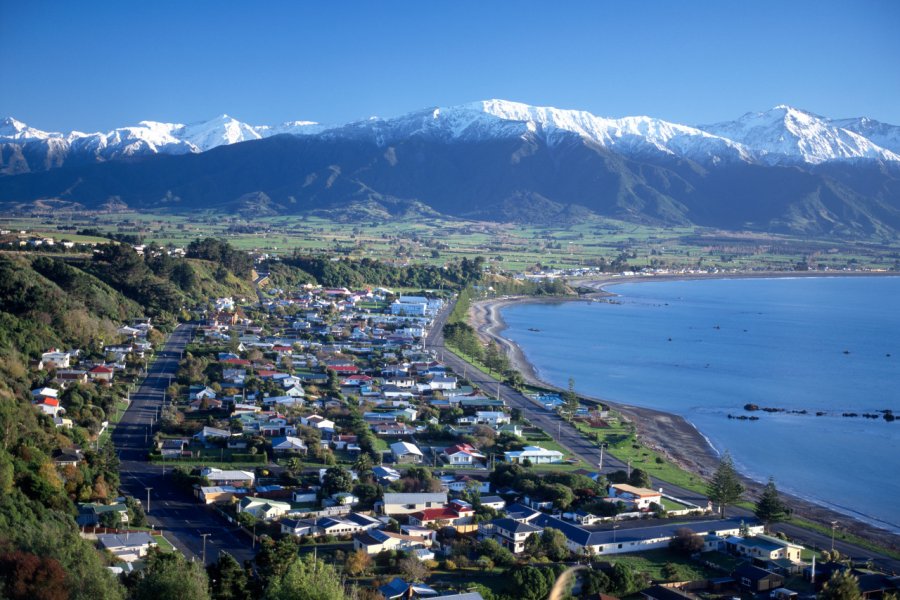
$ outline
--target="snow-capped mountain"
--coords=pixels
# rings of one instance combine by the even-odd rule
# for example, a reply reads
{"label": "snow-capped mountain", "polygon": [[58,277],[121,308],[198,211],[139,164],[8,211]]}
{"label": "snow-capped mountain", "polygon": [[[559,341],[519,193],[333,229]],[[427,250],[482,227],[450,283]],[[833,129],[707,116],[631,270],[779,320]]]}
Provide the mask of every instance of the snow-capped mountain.
{"label": "snow-capped mountain", "polygon": [[684,159],[710,166],[738,162],[763,165],[818,164],[856,160],[900,162],[900,127],[863,118],[830,120],[783,104],[765,112],[748,113],[733,121],[693,127],[644,116],[605,118],[583,111],[534,106],[496,99],[443,108],[432,108],[389,119],[373,118],[336,126],[326,126],[310,121],[294,121],[276,125],[249,125],[225,114],[202,123],[182,124],[142,121],[137,125],[96,133],[40,131],[9,117],[0,122],[0,145],[8,146],[0,156],[0,172],[11,174],[54,167],[70,160],[103,161],[156,153],[179,154],[204,152],[216,147],[280,135],[319,135],[329,139],[364,139],[384,147],[414,136],[447,141],[468,141],[535,137],[552,146],[576,138],[629,158],[665,158]]}
{"label": "snow-capped mountain", "polygon": [[880,146],[897,154],[900,154],[900,126],[892,125],[865,117],[857,118],[837,119],[831,120],[832,125],[851,131],[860,135]]}
{"label": "snow-capped mountain", "polygon": [[749,150],[756,159],[766,164],[781,164],[793,162],[816,164],[832,161],[867,159],[887,161],[900,161],[900,156],[880,146],[858,133],[841,127],[822,117],[784,105],[779,105],[768,111],[759,113],[748,113],[736,120],[722,123],[700,126],[703,130],[729,139],[741,144]]}

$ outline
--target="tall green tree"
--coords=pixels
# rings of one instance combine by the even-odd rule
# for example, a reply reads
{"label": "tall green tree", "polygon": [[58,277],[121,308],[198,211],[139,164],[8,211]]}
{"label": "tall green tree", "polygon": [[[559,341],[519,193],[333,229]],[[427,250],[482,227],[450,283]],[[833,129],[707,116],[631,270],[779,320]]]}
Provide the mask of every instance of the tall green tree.
{"label": "tall green tree", "polygon": [[862,595],[859,588],[859,582],[857,578],[848,571],[839,570],[834,572],[828,582],[826,582],[818,596],[819,600],[862,600]]}
{"label": "tall green tree", "polygon": [[629,484],[636,487],[649,488],[653,485],[651,479],[647,472],[639,468],[634,468],[628,480]]}
{"label": "tall green tree", "polygon": [[344,492],[352,490],[352,478],[349,472],[342,467],[335,466],[328,469],[323,478],[323,487],[325,492],[330,495],[339,492]]}
{"label": "tall green tree", "polygon": [[179,553],[163,553],[159,551],[152,551],[148,556],[146,566],[142,571],[132,592],[132,600],[159,600],[164,598],[168,600],[209,600],[208,579],[206,573],[199,563],[192,563],[185,560]]}
{"label": "tall green tree", "polygon": [[209,578],[211,596],[213,600],[248,600],[252,597],[248,573],[228,552],[222,552],[216,562],[206,567]]}
{"label": "tall green tree", "polygon": [[565,409],[569,414],[574,415],[579,406],[577,393],[575,391],[575,380],[571,376],[568,380],[568,389],[563,395],[563,399],[565,402]]}
{"label": "tall green tree", "polygon": [[293,560],[282,575],[271,580],[263,596],[264,600],[344,600],[346,596],[339,575],[332,565],[316,559],[310,553]]}
{"label": "tall green tree", "polygon": [[755,506],[754,513],[767,527],[771,524],[783,521],[788,518],[791,512],[790,508],[781,500],[773,478],[771,476]]}
{"label": "tall green tree", "polygon": [[726,451],[722,458],[716,471],[707,486],[707,494],[710,500],[718,506],[720,517],[724,519],[726,506],[737,502],[741,497],[745,489],[739,478],[729,453]]}

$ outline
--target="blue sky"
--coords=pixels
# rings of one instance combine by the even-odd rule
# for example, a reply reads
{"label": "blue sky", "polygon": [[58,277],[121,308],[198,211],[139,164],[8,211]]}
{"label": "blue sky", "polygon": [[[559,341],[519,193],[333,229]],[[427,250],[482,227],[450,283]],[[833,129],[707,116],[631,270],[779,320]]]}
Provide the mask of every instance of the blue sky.
{"label": "blue sky", "polygon": [[606,117],[645,114],[687,124],[716,122],[784,103],[833,117],[867,116],[900,125],[900,1],[666,1],[506,2],[492,1],[252,2],[157,0],[146,2],[63,2],[0,0],[0,116],[13,116],[41,129],[96,131],[149,120],[196,122],[224,113],[257,125],[300,119],[336,123],[377,115],[388,117],[425,107],[452,105],[480,99],[501,98],[534,104],[583,109]]}

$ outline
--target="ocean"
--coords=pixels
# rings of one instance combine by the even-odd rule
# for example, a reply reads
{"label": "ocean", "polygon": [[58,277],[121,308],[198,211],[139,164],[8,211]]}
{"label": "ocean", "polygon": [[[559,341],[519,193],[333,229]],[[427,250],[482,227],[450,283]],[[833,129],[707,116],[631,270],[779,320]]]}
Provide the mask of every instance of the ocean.
{"label": "ocean", "polygon": [[[719,453],[728,449],[741,471],[760,482],[774,476],[778,488],[900,534],[900,419],[888,423],[879,411],[890,409],[900,418],[900,277],[825,277],[819,278],[727,279],[684,281],[644,281],[606,286],[617,295],[608,302],[571,302],[509,305],[501,313],[508,327],[501,335],[517,343],[543,380],[565,388],[572,377],[579,392],[604,399],[676,413],[693,423]],[[783,409],[787,412],[745,411],[745,404]],[[755,421],[729,419],[727,415],[760,417]],[[843,413],[871,414],[878,418],[850,417]]]}

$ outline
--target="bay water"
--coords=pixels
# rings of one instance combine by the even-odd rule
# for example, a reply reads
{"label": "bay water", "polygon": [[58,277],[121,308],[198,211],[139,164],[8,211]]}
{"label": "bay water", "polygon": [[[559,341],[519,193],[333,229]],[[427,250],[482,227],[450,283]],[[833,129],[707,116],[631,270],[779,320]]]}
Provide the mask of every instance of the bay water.
{"label": "bay water", "polygon": [[[888,423],[879,411],[890,410],[900,417],[900,277],[824,277],[818,278],[726,279],[683,281],[644,281],[611,285],[605,289],[617,295],[608,302],[571,302],[509,305],[501,311],[508,328],[501,335],[517,343],[543,380],[565,388],[572,377],[579,392],[613,401],[680,414],[696,426],[718,452],[728,450],[743,473],[762,482],[773,476],[780,489],[900,534],[900,419]],[[746,412],[745,404],[807,412]],[[729,419],[727,415],[759,416],[757,421]],[[851,417],[843,413],[877,414],[879,418]]]}

